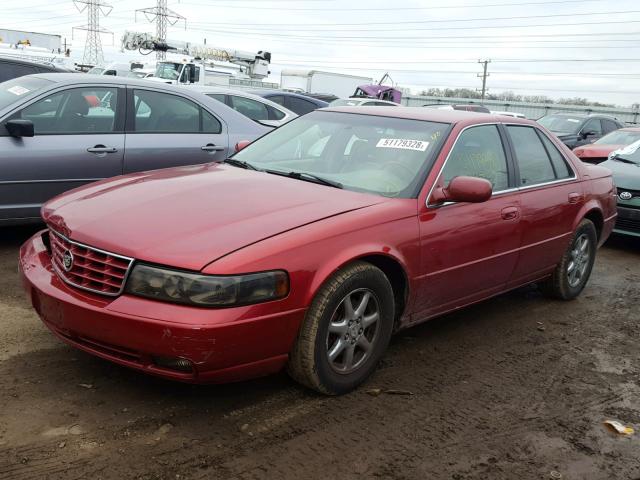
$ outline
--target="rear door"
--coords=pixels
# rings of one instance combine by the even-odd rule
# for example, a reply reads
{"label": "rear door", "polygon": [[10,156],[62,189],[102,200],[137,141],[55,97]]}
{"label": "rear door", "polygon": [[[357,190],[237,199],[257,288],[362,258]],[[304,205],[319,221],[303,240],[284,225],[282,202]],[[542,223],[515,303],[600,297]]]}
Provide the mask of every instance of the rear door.
{"label": "rear door", "polygon": [[34,124],[35,136],[31,138],[16,138],[9,136],[6,132],[0,133],[0,216],[0,221],[38,218],[41,205],[50,198],[63,192],[93,181],[121,174],[124,148],[124,88],[98,85],[62,89],[22,106],[1,122],[13,119],[29,120]]}
{"label": "rear door", "polygon": [[572,234],[573,224],[584,202],[583,188],[576,175],[555,144],[540,130],[534,127],[522,125],[507,125],[507,130],[516,165],[517,181],[520,192],[523,230],[523,238],[520,255],[512,280],[513,284],[521,284],[537,278],[553,269],[560,259],[566,249]]}
{"label": "rear door", "polygon": [[141,88],[130,89],[127,113],[127,133],[124,166],[124,172],[134,172],[183,165],[198,164],[225,159],[229,156],[228,134],[223,121],[190,99],[181,95]]}

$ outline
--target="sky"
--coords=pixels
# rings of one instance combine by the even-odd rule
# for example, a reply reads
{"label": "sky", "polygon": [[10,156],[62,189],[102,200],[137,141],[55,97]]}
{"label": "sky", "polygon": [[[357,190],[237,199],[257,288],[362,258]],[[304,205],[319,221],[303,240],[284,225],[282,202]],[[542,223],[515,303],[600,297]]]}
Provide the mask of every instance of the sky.
{"label": "sky", "polygon": [[[281,69],[313,69],[362,75],[378,80],[386,71],[397,84],[411,88],[414,93],[429,88],[481,88],[481,79],[476,76],[483,70],[477,60],[491,60],[487,85],[491,94],[507,91],[528,95],[545,95],[552,98],[581,97],[591,100],[625,106],[640,102],[640,1],[631,0],[387,0],[169,0],[169,8],[187,18],[168,29],[168,39],[207,43],[212,46],[251,51],[266,50],[272,53],[271,80],[278,81]],[[26,4],[0,0],[0,28],[6,28],[59,34],[70,43],[74,58],[82,59],[85,32],[71,29],[86,24],[87,14],[78,12],[73,0],[32,0]],[[114,33],[102,35],[105,59],[121,59],[118,49],[121,34],[126,30],[155,32],[155,27],[137,9],[155,6],[155,0],[110,0],[111,10],[108,16],[100,18],[100,26]]]}

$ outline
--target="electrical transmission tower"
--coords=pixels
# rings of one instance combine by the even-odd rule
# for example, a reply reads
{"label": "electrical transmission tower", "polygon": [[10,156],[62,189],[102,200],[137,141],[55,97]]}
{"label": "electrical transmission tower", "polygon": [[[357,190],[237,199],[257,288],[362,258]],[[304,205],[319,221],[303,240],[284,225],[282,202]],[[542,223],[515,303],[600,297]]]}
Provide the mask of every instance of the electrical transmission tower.
{"label": "electrical transmission tower", "polygon": [[[174,26],[180,21],[184,21],[185,27],[186,30],[186,18],[167,7],[167,0],[157,0],[157,6],[136,10],[136,18],[138,12],[143,13],[149,22],[156,22],[156,36],[158,41],[166,42],[167,30],[168,25]],[[162,51],[157,51],[156,55],[158,60],[162,60],[166,58],[166,52]]]}
{"label": "electrical transmission tower", "polygon": [[99,23],[100,15],[108,16],[114,7],[100,0],[73,0],[74,4],[80,13],[87,11],[87,25],[72,28],[72,39],[74,30],[86,30],[86,34],[85,47],[83,61],[84,65],[95,65],[103,62],[103,55],[101,37],[101,33],[106,33],[111,34],[113,40],[113,32],[99,27]]}
{"label": "electrical transmission tower", "polygon": [[482,82],[481,97],[483,104],[484,102],[487,90],[486,85],[486,81],[489,74],[487,71],[488,67],[488,64],[491,63],[491,60],[479,60],[478,63],[483,65],[483,73],[476,75],[480,78],[482,78]]}

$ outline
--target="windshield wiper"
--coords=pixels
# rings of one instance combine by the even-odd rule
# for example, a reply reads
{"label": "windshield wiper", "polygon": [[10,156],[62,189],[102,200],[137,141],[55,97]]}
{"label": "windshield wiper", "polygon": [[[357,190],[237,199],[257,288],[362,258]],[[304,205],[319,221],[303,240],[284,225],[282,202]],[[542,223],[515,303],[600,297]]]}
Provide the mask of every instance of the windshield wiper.
{"label": "windshield wiper", "polygon": [[221,163],[225,163],[238,167],[251,170],[259,170],[258,168],[249,163],[245,161],[238,160],[231,158],[227,158]]}
{"label": "windshield wiper", "polygon": [[313,174],[305,172],[299,172],[293,171],[287,172],[275,170],[264,170],[265,172],[305,181],[308,181],[328,186],[335,188],[343,189],[343,185],[341,183]]}

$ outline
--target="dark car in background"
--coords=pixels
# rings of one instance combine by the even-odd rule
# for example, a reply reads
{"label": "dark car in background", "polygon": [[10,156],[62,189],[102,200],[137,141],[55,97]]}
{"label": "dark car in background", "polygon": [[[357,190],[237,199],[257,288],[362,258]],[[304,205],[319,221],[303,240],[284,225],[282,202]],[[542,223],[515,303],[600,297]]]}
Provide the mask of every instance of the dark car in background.
{"label": "dark car in background", "polygon": [[618,215],[614,229],[614,233],[640,237],[640,141],[636,141],[624,148],[615,151],[611,153],[609,160],[600,164],[612,171],[615,184],[617,188],[617,211]]}
{"label": "dark car in background", "polygon": [[249,93],[260,96],[285,107],[298,115],[303,115],[319,108],[327,107],[329,104],[322,100],[308,96],[286,91],[276,90],[263,90],[257,89],[255,90],[249,90]]}
{"label": "dark car in background", "polygon": [[0,82],[2,82],[26,75],[42,73],[70,73],[70,70],[61,68],[49,63],[41,62],[35,62],[9,57],[4,57],[0,56]]}
{"label": "dark car in background", "polygon": [[63,192],[94,181],[127,173],[174,166],[199,164],[224,160],[233,153],[238,142],[254,140],[270,130],[216,100],[196,91],[155,82],[118,76],[67,74],[26,75],[0,84],[0,225],[26,223],[40,220],[40,206],[47,200]]}
{"label": "dark car in background", "polygon": [[545,116],[537,120],[539,124],[556,134],[561,141],[571,149],[587,144],[593,143],[605,135],[609,133],[624,127],[624,123],[612,116],[601,114],[559,113],[554,113]]}

